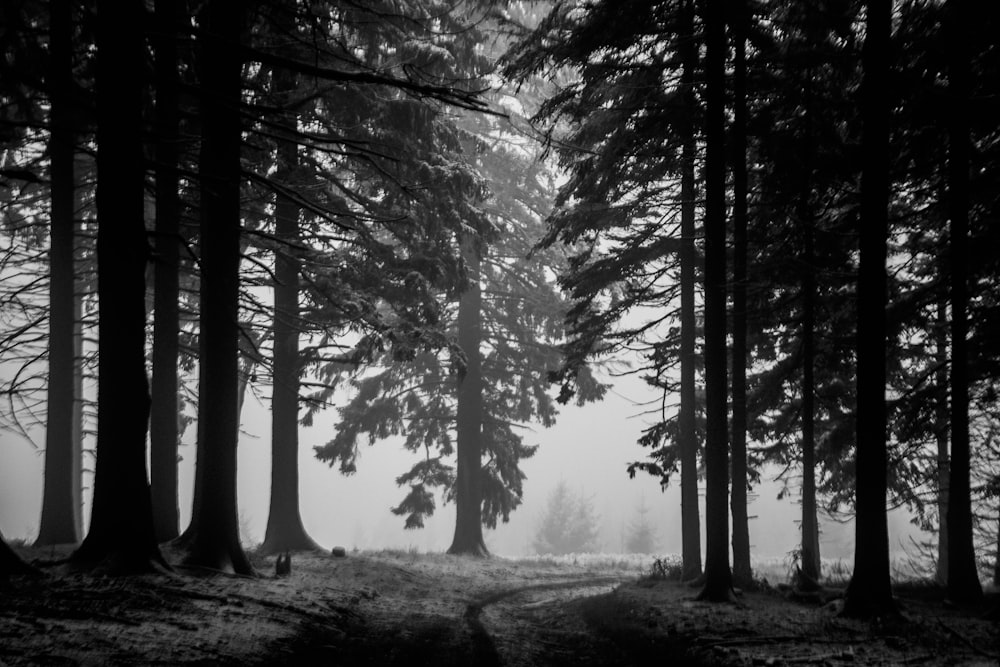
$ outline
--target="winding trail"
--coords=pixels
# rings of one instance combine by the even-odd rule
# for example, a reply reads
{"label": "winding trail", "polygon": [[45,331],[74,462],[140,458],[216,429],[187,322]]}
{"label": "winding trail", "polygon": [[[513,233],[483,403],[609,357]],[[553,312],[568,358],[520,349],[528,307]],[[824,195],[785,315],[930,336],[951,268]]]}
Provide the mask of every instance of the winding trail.
{"label": "winding trail", "polygon": [[[544,643],[538,635],[539,621],[552,606],[562,605],[571,600],[608,593],[626,579],[622,577],[602,576],[561,580],[494,591],[467,604],[463,617],[470,634],[476,666],[490,667],[531,664],[531,657]],[[485,611],[490,616],[484,623]]]}

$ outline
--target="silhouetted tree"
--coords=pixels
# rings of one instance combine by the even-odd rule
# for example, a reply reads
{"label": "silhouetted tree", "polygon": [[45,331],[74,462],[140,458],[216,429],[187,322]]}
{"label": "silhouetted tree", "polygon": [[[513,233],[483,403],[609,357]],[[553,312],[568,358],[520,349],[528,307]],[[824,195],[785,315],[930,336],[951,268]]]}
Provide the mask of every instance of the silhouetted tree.
{"label": "silhouetted tree", "polygon": [[152,366],[150,432],[150,482],[157,541],[163,542],[177,538],[179,529],[178,474],[179,415],[180,411],[178,368],[180,318],[179,293],[181,205],[179,167],[180,118],[179,33],[185,14],[185,3],[179,0],[156,0],[151,33],[155,62],[156,105],[154,122],[155,154],[155,219]]}
{"label": "silhouetted tree", "polygon": [[200,345],[196,495],[189,531],[184,540],[184,565],[252,575],[254,571],[239,542],[236,477],[239,418],[239,306],[241,138],[240,108],[242,84],[241,34],[244,11],[223,0],[207,2],[201,15],[200,72],[202,131],[199,167],[201,183],[201,228]]}
{"label": "silhouetted tree", "polygon": [[856,534],[854,571],[845,596],[844,615],[867,618],[897,613],[891,590],[886,509],[887,476],[886,429],[886,311],[889,178],[889,46],[892,4],[890,0],[869,0],[866,5],[866,33],[863,51],[863,75],[860,97],[863,131],[861,150],[862,170],[859,229],[860,253],[857,294],[857,349]]}
{"label": "silhouetted tree", "polygon": [[50,103],[49,115],[50,229],[49,260],[49,357],[43,500],[37,545],[78,543],[82,534],[82,497],[81,492],[82,452],[75,436],[74,419],[75,352],[74,339],[74,265],[75,195],[76,181],[74,171],[76,130],[73,76],[74,3],[54,0],[49,3],[49,61],[46,82]]}
{"label": "silhouetted tree", "polygon": [[146,441],[150,399],[145,367],[145,273],[148,251],[144,221],[144,182],[142,128],[142,94],[144,46],[141,30],[123,30],[121,25],[138,26],[144,17],[142,2],[111,3],[103,0],[97,5],[97,162],[99,354],[97,446],[91,526],[86,538],[70,559],[76,567],[97,568],[116,573],[146,572],[164,565],[155,540],[149,486],[146,474]]}
{"label": "silhouetted tree", "polygon": [[709,0],[704,17],[706,53],[705,202],[705,290],[704,300],[706,425],[705,460],[706,494],[706,542],[705,585],[698,597],[710,601],[730,600],[732,583],[729,561],[729,519],[728,506],[729,456],[727,395],[726,304],[727,285],[726,264],[726,172],[725,141],[725,64],[727,51],[724,0]]}
{"label": "silhouetted tree", "polygon": [[970,75],[969,50],[967,44],[972,18],[972,5],[966,0],[949,0],[947,4],[946,27],[949,59],[948,76],[948,188],[951,330],[950,381],[951,409],[950,418],[951,436],[950,469],[947,510],[948,540],[948,596],[956,602],[976,602],[983,597],[974,550],[970,484],[968,333],[968,249],[970,142]]}

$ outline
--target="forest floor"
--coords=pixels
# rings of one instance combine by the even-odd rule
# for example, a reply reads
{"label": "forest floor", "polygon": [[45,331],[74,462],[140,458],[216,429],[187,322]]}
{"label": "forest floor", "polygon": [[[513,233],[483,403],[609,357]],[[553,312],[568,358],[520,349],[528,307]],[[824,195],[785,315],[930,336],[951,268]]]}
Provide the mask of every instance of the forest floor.
{"label": "forest floor", "polygon": [[0,591],[0,665],[472,665],[476,666],[585,665],[995,665],[1000,663],[1000,627],[995,594],[980,608],[962,611],[946,605],[933,587],[913,585],[896,590],[903,618],[887,623],[859,622],[838,617],[838,601],[827,602],[824,595],[793,600],[790,591],[771,588],[740,594],[732,604],[695,602],[696,589],[646,575],[611,559],[586,563],[493,558],[485,560],[394,551],[350,553],[341,559],[322,554],[293,554],[291,575],[274,577],[274,558],[254,558],[260,577],[165,575],[111,578],[63,573],[52,567],[44,579],[14,579]]}

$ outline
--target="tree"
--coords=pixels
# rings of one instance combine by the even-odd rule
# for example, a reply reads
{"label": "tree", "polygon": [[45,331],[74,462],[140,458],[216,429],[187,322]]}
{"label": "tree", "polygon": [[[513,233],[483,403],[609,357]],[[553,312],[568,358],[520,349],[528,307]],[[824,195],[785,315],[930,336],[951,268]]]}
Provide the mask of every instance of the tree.
{"label": "tree", "polygon": [[888,211],[889,189],[888,121],[889,43],[891,24],[891,2],[887,0],[869,0],[867,4],[866,33],[863,51],[863,74],[860,102],[863,126],[861,153],[862,171],[859,227],[860,245],[857,306],[856,515],[855,567],[845,596],[844,615],[857,617],[871,617],[897,613],[891,590],[886,510],[887,475],[886,430],[886,314]]}
{"label": "tree", "polygon": [[49,307],[49,365],[47,395],[46,454],[42,511],[36,544],[41,546],[65,543],[78,543],[82,534],[82,497],[81,493],[82,453],[74,434],[74,379],[75,371],[74,326],[74,275],[75,186],[74,161],[76,132],[73,92],[73,48],[74,38],[73,3],[52,0],[49,4],[49,29],[50,59],[46,83],[50,100],[50,132],[49,147],[51,214],[49,264],[50,268]]}
{"label": "tree", "polygon": [[732,544],[733,550],[733,580],[738,587],[749,587],[754,583],[750,561],[750,541],[748,519],[747,423],[746,380],[747,354],[747,297],[747,159],[746,38],[747,8],[745,0],[738,0],[727,7],[731,14],[729,18],[734,48],[732,147],[731,152],[733,180],[733,261],[732,296],[732,398],[731,445],[732,487],[731,506],[733,526]]}
{"label": "tree", "polygon": [[951,429],[950,473],[948,486],[947,523],[949,528],[948,547],[948,595],[953,601],[963,603],[976,602],[982,598],[982,589],[979,581],[974,548],[970,492],[969,403],[968,342],[968,244],[970,137],[969,104],[970,87],[969,58],[967,42],[971,16],[971,5],[964,0],[948,0],[947,24],[949,63],[948,146],[948,207],[950,222],[949,248],[950,259],[951,351],[950,359]]}
{"label": "tree", "polygon": [[144,195],[141,121],[144,48],[141,31],[121,29],[121,25],[140,25],[144,6],[138,2],[110,4],[102,0],[97,9],[97,46],[98,170],[97,205],[99,219],[97,244],[98,262],[99,336],[98,429],[92,517],[89,533],[70,559],[76,567],[98,568],[115,573],[139,573],[165,566],[155,540],[149,486],[146,475],[146,440],[150,400],[145,368],[145,273],[148,251],[143,217]]}
{"label": "tree", "polygon": [[566,482],[561,480],[549,495],[548,501],[533,541],[533,547],[538,554],[564,555],[576,553],[586,553],[596,550],[598,536],[597,521],[590,500],[583,496],[572,492]]}
{"label": "tree", "polygon": [[177,44],[185,3],[172,0],[156,0],[152,38],[155,57],[156,104],[155,109],[155,175],[156,179],[154,265],[154,307],[150,433],[150,481],[157,540],[163,542],[177,538],[179,529],[178,486],[177,474],[180,400],[178,395],[179,315],[180,226],[181,207],[179,173],[179,57]]}
{"label": "tree", "polygon": [[704,17],[706,50],[705,209],[705,295],[704,299],[705,343],[706,438],[705,447],[706,505],[706,551],[705,584],[698,598],[709,601],[730,600],[732,586],[729,556],[728,469],[726,335],[726,188],[725,135],[725,74],[726,34],[722,0],[710,0]]}
{"label": "tree", "polygon": [[200,346],[196,498],[183,559],[185,565],[250,575],[254,571],[240,544],[236,490],[236,465],[239,422],[239,307],[241,136],[240,110],[242,79],[239,47],[244,11],[223,0],[215,0],[204,7],[200,58],[203,129],[199,164],[201,184],[201,233]]}
{"label": "tree", "polygon": [[[301,328],[299,303],[301,263],[299,259],[301,240],[299,225],[300,207],[292,196],[278,194],[275,203],[275,238],[283,245],[275,251],[272,384],[271,467],[271,494],[267,525],[261,551],[267,553],[317,549],[318,545],[308,535],[304,527],[299,509],[298,444],[300,374],[302,362],[299,346],[299,337]],[[296,89],[296,74],[277,67],[272,75],[275,96],[288,116],[280,121],[287,136],[279,140],[277,148],[278,173],[275,177],[292,193],[299,166],[298,145],[293,138],[297,130],[297,116],[293,106]],[[279,15],[275,20],[279,28],[289,29],[289,20]]]}
{"label": "tree", "polygon": [[569,337],[563,348],[566,359],[556,378],[563,383],[563,397],[573,396],[575,372],[587,362],[623,353],[640,356],[644,365],[637,372],[667,397],[679,392],[680,405],[676,413],[660,412],[639,441],[650,448],[649,460],[631,463],[627,472],[646,471],[666,484],[679,465],[681,474],[684,577],[697,577],[701,571],[697,486],[698,417],[696,386],[697,373],[695,297],[698,262],[695,228],[697,211],[696,164],[700,108],[699,35],[695,28],[694,2],[662,3],[638,1],[589,3],[584,11],[558,4],[531,34],[520,40],[507,55],[507,76],[522,78],[546,71],[573,71],[559,93],[544,103],[532,120],[557,140],[552,143],[570,176],[558,194],[542,246],[561,244],[569,248],[570,260],[559,280],[572,303],[568,317]]}
{"label": "tree", "polygon": [[624,546],[626,553],[641,554],[649,554],[654,553],[657,547],[656,531],[649,522],[647,517],[649,510],[643,499],[636,511],[637,517],[628,527],[628,532],[625,538]]}

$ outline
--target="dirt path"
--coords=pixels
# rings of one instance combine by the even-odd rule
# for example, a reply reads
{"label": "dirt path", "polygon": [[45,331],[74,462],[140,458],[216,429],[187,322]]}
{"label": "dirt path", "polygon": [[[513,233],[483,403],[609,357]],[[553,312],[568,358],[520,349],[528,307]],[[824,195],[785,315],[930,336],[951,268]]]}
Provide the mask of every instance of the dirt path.
{"label": "dirt path", "polygon": [[624,580],[619,576],[586,576],[556,582],[511,588],[489,594],[467,605],[464,618],[471,635],[475,664],[485,667],[513,666],[538,664],[538,658],[554,646],[547,636],[553,633],[551,622],[562,607],[572,600],[608,593]]}

